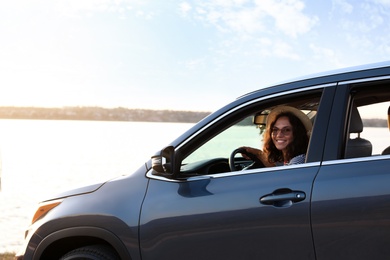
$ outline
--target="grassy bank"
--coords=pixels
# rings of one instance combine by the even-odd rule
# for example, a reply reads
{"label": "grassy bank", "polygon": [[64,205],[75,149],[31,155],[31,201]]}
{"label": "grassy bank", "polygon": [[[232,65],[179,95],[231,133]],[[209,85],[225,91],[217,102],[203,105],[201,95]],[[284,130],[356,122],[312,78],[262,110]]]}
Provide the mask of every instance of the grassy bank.
{"label": "grassy bank", "polygon": [[13,260],[15,255],[14,253],[0,253],[0,260]]}

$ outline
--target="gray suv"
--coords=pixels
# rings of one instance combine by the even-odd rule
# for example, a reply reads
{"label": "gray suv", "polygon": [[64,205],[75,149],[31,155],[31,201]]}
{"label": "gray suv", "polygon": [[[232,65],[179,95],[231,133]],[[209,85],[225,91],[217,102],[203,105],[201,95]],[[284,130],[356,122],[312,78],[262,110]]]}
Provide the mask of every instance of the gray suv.
{"label": "gray suv", "polygon": [[[359,67],[321,74],[261,89],[245,95],[208,116],[155,154],[135,172],[127,176],[60,194],[41,202],[25,235],[25,244],[16,259],[180,259],[382,259],[390,257],[390,157],[386,149],[390,144],[390,133],[385,129],[390,101],[390,62]],[[262,148],[263,138],[267,128],[267,116],[272,109],[282,105],[299,109],[312,121],[312,127],[304,163],[269,167],[252,167],[252,160],[236,149],[244,146]]]}

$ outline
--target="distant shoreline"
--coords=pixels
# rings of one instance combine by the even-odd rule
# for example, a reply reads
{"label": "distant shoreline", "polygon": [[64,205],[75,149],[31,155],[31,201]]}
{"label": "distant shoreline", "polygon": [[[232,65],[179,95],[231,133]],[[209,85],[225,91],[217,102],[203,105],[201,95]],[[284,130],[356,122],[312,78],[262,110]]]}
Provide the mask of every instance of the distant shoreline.
{"label": "distant shoreline", "polygon": [[0,259],[5,260],[10,260],[14,259],[14,258],[16,254],[15,253],[7,252],[3,252],[5,253],[0,253]]}
{"label": "distant shoreline", "polygon": [[86,120],[109,121],[161,122],[172,122],[195,123],[199,121],[211,113],[209,112],[186,111],[164,110],[132,109],[119,107],[115,108],[89,107],[69,107],[53,108],[31,107],[0,107],[0,119],[29,119],[52,120]]}
{"label": "distant shoreline", "polygon": [[[196,123],[210,114],[212,112],[188,111],[164,110],[140,109],[132,109],[120,107],[116,108],[90,107],[67,107],[53,108],[31,107],[0,107],[0,119],[28,119],[51,120],[73,120],[118,121],[145,122],[169,122],[192,123]],[[387,127],[387,121],[382,119],[363,119],[363,122],[366,127]]]}

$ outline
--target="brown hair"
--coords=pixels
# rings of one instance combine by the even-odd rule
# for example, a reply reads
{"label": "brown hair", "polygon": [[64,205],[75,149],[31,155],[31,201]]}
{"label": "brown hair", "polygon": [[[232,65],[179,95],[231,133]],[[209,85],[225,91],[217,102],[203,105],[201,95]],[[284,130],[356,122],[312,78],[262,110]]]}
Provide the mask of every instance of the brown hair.
{"label": "brown hair", "polygon": [[[309,139],[306,129],[300,119],[290,112],[283,112],[275,117],[274,121],[270,123],[265,132],[264,139],[264,144],[263,151],[267,154],[267,158],[270,163],[282,162],[291,160],[292,158],[301,154],[305,154],[307,150]],[[287,147],[287,158],[283,158],[283,153],[275,147],[271,137],[272,130],[276,122],[280,117],[287,117],[289,121],[292,126],[293,140]]]}

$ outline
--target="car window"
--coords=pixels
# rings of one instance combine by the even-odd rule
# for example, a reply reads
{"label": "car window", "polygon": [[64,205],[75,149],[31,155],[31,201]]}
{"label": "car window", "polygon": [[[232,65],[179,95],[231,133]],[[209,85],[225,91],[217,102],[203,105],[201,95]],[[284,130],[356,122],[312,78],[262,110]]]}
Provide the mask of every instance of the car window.
{"label": "car window", "polygon": [[350,111],[348,130],[346,134],[345,158],[352,158],[365,157],[377,155],[381,155],[386,148],[390,145],[390,134],[388,126],[388,110],[390,107],[390,91],[382,87],[378,88],[373,87],[369,88],[365,87],[358,90],[356,94],[354,92],[352,99],[352,103]]}
{"label": "car window", "polygon": [[380,155],[386,147],[390,145],[390,135],[388,125],[388,110],[390,106],[390,102],[384,102],[360,107],[358,109],[361,115],[363,124],[363,128],[362,137],[369,139],[372,145],[372,155]]}
{"label": "car window", "polygon": [[[195,147],[191,152],[184,156],[181,162],[181,172],[182,176],[187,176],[211,174],[230,172],[233,167],[229,163],[229,159],[233,151],[240,147],[244,146],[262,150],[266,118],[269,112],[276,107],[283,106],[288,106],[296,108],[308,116],[313,125],[314,122],[321,98],[322,90],[316,89],[315,94],[310,94],[306,93],[301,96],[293,96],[281,99],[277,102],[273,101],[264,102],[264,104],[251,104],[251,106],[242,108],[243,111],[239,111],[224,118],[226,127],[224,129],[222,122],[219,133],[213,132],[207,136],[201,136],[200,140],[207,140],[202,143],[196,141],[194,141],[188,146]],[[241,153],[237,153],[235,161],[238,170],[245,169],[254,162],[243,157]],[[237,121],[237,114],[242,115]]]}
{"label": "car window", "polygon": [[184,160],[183,159],[183,164],[193,163],[198,161],[205,160],[212,158],[220,158],[218,157],[227,158],[232,151],[239,147],[243,146],[262,147],[262,138],[263,132],[259,127],[253,123],[253,115],[252,115],[235,124],[222,132],[201,146]]}

